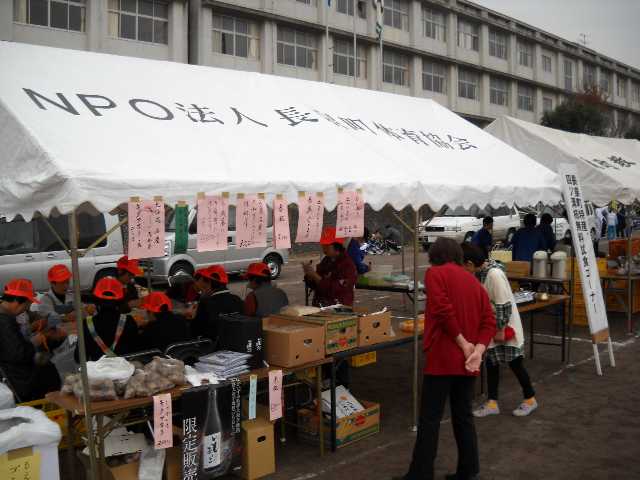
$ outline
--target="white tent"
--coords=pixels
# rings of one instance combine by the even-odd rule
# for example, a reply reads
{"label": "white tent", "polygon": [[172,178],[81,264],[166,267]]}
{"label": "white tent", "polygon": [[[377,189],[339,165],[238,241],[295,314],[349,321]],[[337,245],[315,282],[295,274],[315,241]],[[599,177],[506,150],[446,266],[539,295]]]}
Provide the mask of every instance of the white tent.
{"label": "white tent", "polygon": [[505,116],[495,120],[485,130],[550,169],[556,171],[562,163],[576,164],[585,193],[585,197],[598,205],[603,205],[614,199],[626,204],[640,198],[640,148],[634,149],[618,140],[566,132],[546,127]]}
{"label": "white tent", "polygon": [[597,141],[614,149],[626,157],[624,158],[637,164],[640,164],[640,141],[633,139],[616,138],[606,137],[599,137],[592,137]]}
{"label": "white tent", "polygon": [[134,195],[146,198],[161,194],[169,205],[181,199],[193,204],[197,192],[285,193],[292,201],[299,191],[325,191],[327,209],[336,206],[336,186],[363,188],[366,201],[376,210],[388,203],[398,210],[406,206],[483,205],[553,203],[561,199],[555,174],[435,102],[429,100],[254,73],[12,43],[0,42],[0,160],[2,164],[0,199],[2,214],[10,217],[19,213],[28,218],[36,211],[47,213],[54,207],[65,213],[87,201],[101,211],[109,210]]}

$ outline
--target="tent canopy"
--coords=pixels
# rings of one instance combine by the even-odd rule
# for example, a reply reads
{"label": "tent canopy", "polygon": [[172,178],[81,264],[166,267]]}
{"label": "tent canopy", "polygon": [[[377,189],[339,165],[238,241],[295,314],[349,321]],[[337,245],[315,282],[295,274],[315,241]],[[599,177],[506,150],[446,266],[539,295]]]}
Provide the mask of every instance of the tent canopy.
{"label": "tent canopy", "polygon": [[46,214],[55,208],[64,214],[87,201],[100,211],[110,210],[132,196],[148,198],[161,194],[168,205],[182,199],[193,205],[197,192],[284,193],[293,202],[299,191],[324,191],[328,210],[336,206],[336,187],[364,189],[364,199],[376,210],[388,203],[395,208],[451,205],[455,206],[551,203],[561,200],[557,175],[431,100],[261,74],[5,42],[0,42],[0,159],[2,163],[0,202],[3,215],[31,217],[35,211]]}
{"label": "tent canopy", "polygon": [[583,186],[585,198],[599,205],[604,205],[614,199],[624,203],[631,203],[640,197],[640,142],[635,141],[592,136],[561,131],[505,116],[495,120],[484,130],[556,172],[562,163],[570,163],[576,165]]}

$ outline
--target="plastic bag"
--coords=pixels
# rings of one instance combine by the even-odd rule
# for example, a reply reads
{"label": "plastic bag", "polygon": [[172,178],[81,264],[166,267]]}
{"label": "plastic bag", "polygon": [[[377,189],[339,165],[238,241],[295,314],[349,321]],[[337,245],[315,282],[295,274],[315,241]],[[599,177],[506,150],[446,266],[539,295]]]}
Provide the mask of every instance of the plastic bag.
{"label": "plastic bag", "polygon": [[51,361],[55,366],[61,379],[64,380],[67,375],[77,373],[79,366],[74,357],[75,347],[75,341],[67,337],[61,345],[55,350]]}
{"label": "plastic bag", "polygon": [[12,409],[0,410],[0,455],[9,451],[25,447],[58,444],[61,438],[61,431],[58,424],[48,419],[45,413],[31,407],[17,407]]}
{"label": "plastic bag", "polygon": [[146,397],[151,395],[151,392],[146,383],[146,372],[142,370],[136,370],[135,374],[132,377],[127,384],[126,389],[124,394],[124,398],[127,399],[138,397]]}
{"label": "plastic bag", "polygon": [[129,380],[134,373],[135,367],[125,359],[121,357],[111,357],[103,356],[98,361],[94,362],[91,361],[87,362],[87,374],[90,379],[94,380],[108,380],[125,383]]}
{"label": "plastic bag", "polygon": [[166,453],[166,449],[160,449],[156,450],[153,446],[147,446],[141,453],[138,475],[138,480],[162,480]]}
{"label": "plastic bag", "polygon": [[185,367],[184,362],[176,359],[154,357],[152,361],[145,366],[144,370],[148,372],[155,372],[165,377],[175,385],[185,385],[187,382],[185,375]]}
{"label": "plastic bag", "polygon": [[[89,386],[90,390],[89,395],[90,400],[95,401],[117,400],[117,395],[114,383],[112,380],[101,380],[89,379]],[[66,376],[61,392],[64,394],[69,394],[73,393],[78,399],[82,398],[83,387],[80,374],[75,374]]]}
{"label": "plastic bag", "polygon": [[15,407],[15,401],[13,391],[4,383],[0,382],[0,409],[7,409]]}

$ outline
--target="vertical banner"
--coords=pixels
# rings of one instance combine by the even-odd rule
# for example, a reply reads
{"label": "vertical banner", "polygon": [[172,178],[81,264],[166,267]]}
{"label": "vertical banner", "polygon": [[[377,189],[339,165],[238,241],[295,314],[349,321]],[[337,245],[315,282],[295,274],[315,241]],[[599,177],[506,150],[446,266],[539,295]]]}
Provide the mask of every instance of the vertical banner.
{"label": "vertical banner", "polygon": [[281,249],[287,249],[291,248],[291,238],[288,208],[288,201],[280,194],[274,199],[273,206],[273,242],[274,248]]}
{"label": "vertical banner", "polygon": [[155,449],[165,449],[173,446],[172,421],[172,405],[171,394],[167,393],[168,394],[155,395],[153,398],[154,414],[154,445]]}
{"label": "vertical banner", "polygon": [[179,202],[175,207],[174,219],[175,221],[175,232],[173,254],[186,254],[188,247],[188,226],[189,209],[185,202]]}
{"label": "vertical banner", "polygon": [[128,205],[128,220],[129,224],[128,233],[128,256],[132,259],[144,259],[164,256],[165,230],[165,213],[164,204],[160,196],[151,201],[148,201],[132,198]]}
{"label": "vertical banner", "polygon": [[355,191],[345,191],[339,190],[338,195],[336,233],[338,237],[344,238],[357,237],[362,237],[364,234],[364,202],[361,190]]}
{"label": "vertical banner", "polygon": [[182,480],[195,480],[199,478],[201,458],[201,448],[205,427],[206,420],[209,386],[201,386],[192,388],[184,391],[181,400],[181,407],[183,418],[182,463]]}
{"label": "vertical banner", "polygon": [[200,192],[197,199],[197,248],[198,252],[227,250],[228,224],[228,215],[229,209],[228,194],[224,193],[220,196],[206,196]]}
{"label": "vertical banner", "polygon": [[269,371],[269,394],[270,416],[270,421],[274,421],[282,417],[282,386],[283,374],[282,370]]}
{"label": "vertical banner", "polygon": [[324,195],[320,192],[314,194],[312,193],[299,192],[298,201],[298,213],[299,211],[296,240],[297,243],[316,243],[320,241],[323,225],[324,203]]}
{"label": "vertical banner", "polygon": [[257,375],[252,374],[250,377],[249,403],[249,407],[248,416],[249,420],[252,420],[256,418],[256,408],[257,386]]}
{"label": "vertical banner", "polygon": [[236,206],[236,237],[235,242],[236,248],[265,248],[267,237],[266,233],[267,223],[267,207],[264,194],[252,195],[248,195],[238,194]]}
{"label": "vertical banner", "polygon": [[579,266],[582,287],[591,335],[595,335],[604,331],[608,331],[608,322],[599,273],[587,219],[582,191],[575,166],[562,163],[559,170],[567,213],[571,228],[576,260]]}

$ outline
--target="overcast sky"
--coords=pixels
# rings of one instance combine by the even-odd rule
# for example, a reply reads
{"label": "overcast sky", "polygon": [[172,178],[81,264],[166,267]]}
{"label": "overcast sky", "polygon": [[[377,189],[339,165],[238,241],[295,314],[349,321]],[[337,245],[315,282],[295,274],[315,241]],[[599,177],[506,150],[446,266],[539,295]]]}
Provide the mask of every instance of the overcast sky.
{"label": "overcast sky", "polygon": [[475,3],[510,16],[570,41],[578,42],[581,32],[587,35],[588,47],[640,69],[640,0],[471,0]]}

